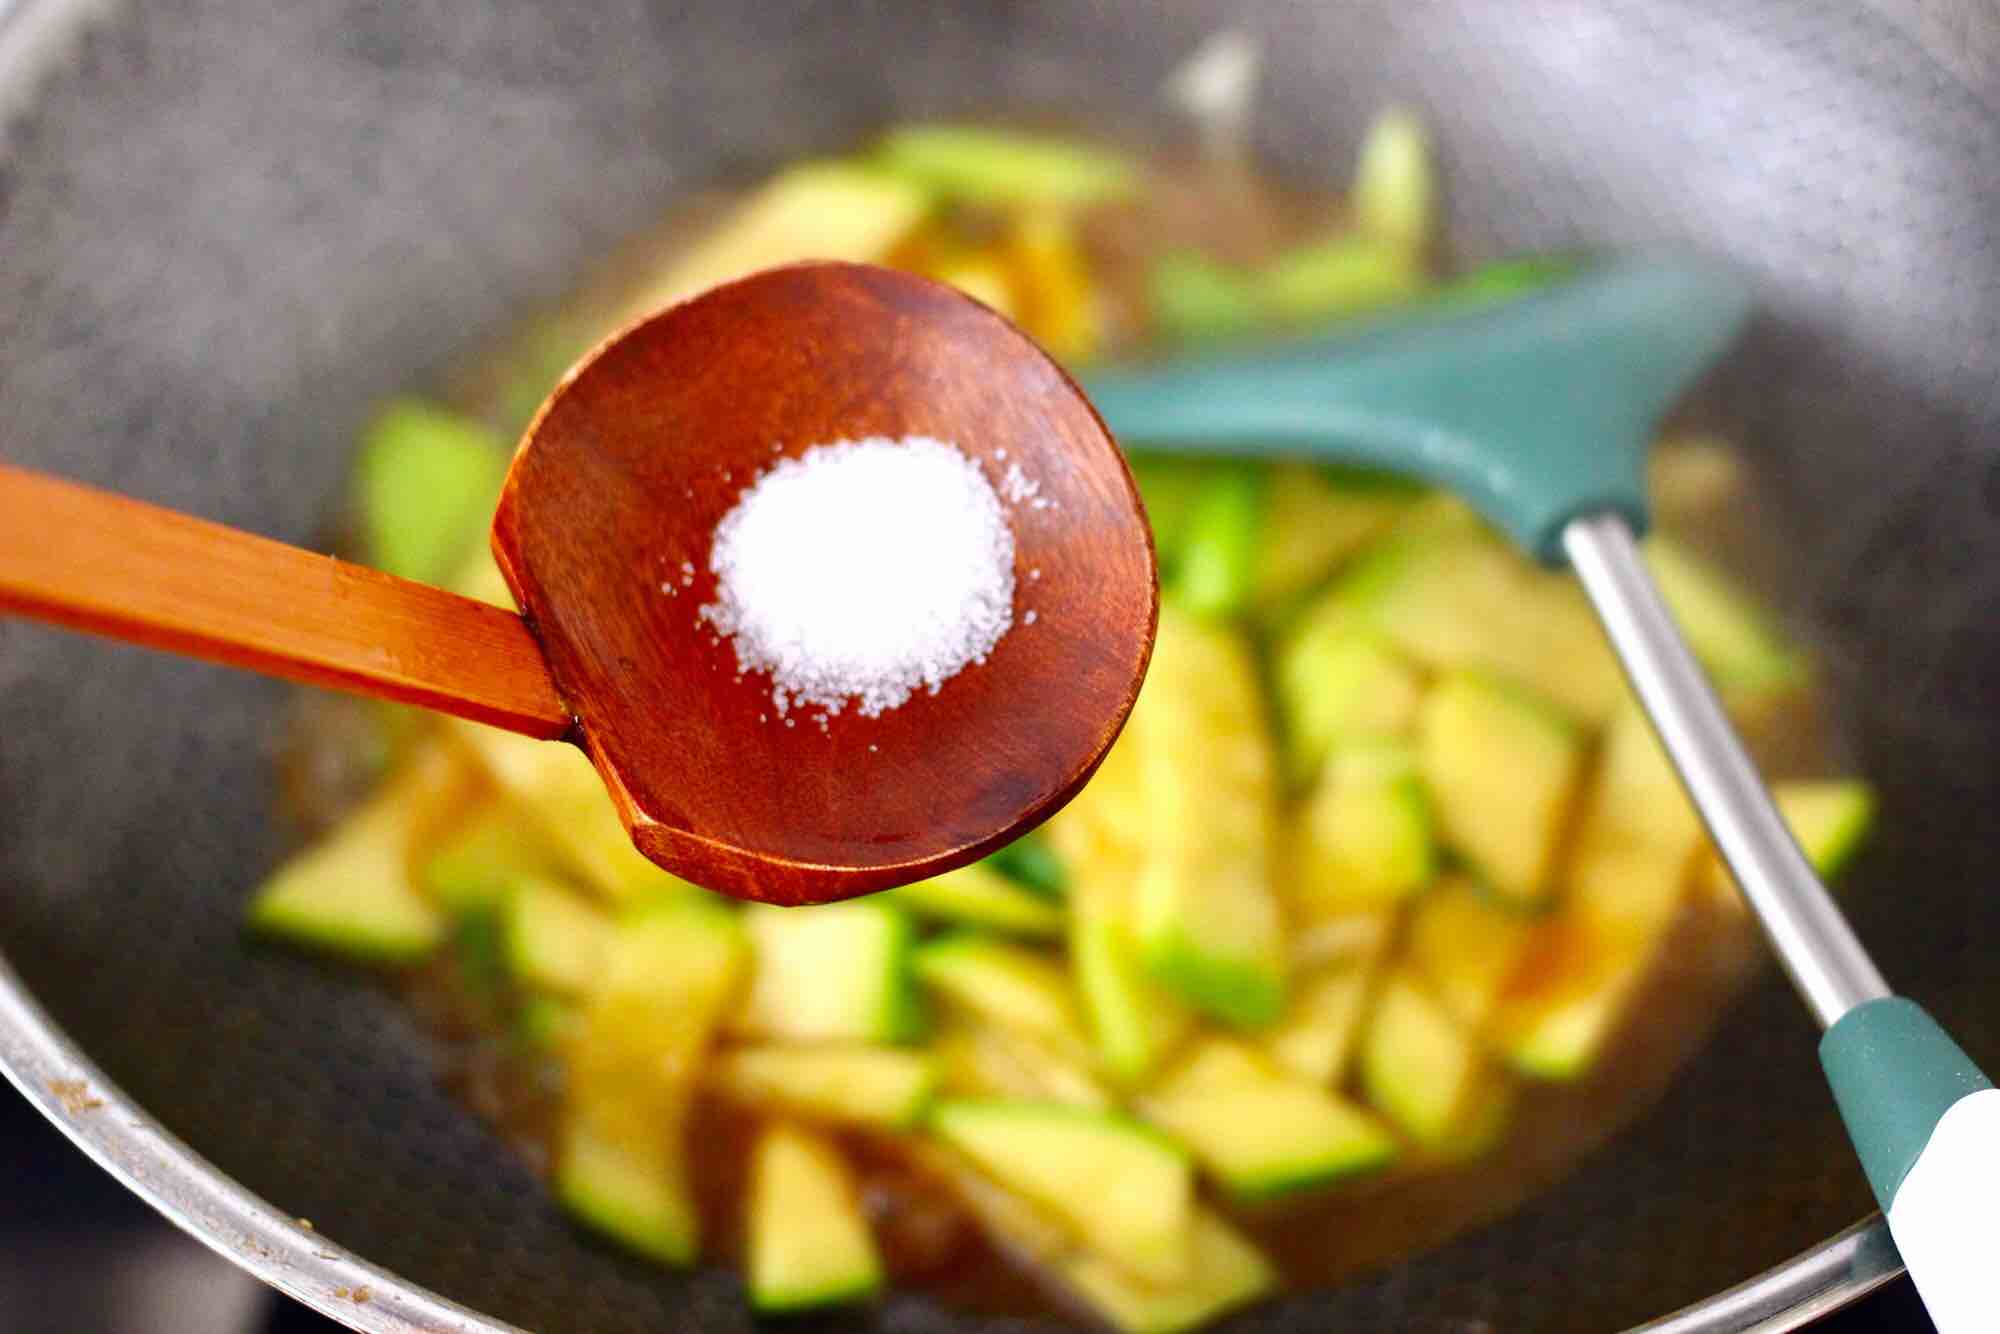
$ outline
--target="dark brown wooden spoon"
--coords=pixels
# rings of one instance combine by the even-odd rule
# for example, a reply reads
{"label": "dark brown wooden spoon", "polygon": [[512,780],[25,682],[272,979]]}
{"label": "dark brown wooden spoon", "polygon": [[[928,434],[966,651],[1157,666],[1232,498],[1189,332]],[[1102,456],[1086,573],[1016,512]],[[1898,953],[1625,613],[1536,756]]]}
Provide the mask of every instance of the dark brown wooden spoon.
{"label": "dark brown wooden spoon", "polygon": [[[0,609],[298,680],[409,702],[588,750],[640,851],[685,878],[735,896],[790,905],[835,900],[933,875],[988,853],[1048,817],[1083,785],[1124,723],[1146,669],[1158,607],[1151,540],[1131,477],[1102,422],[1067,375],[1005,319],[944,285],[870,266],[818,262],[766,271],[648,317],[606,341],[562,381],[531,425],[513,463],[493,528],[493,548],[523,615],[114,495],[0,465]],[[762,467],[833,440],[914,434],[953,441],[1000,479],[999,452],[1037,482],[1047,506],[1015,505],[1017,622],[984,663],[878,717],[780,725],[763,675],[739,676],[732,645],[697,624],[696,610],[716,596],[708,561],[713,529]]]}

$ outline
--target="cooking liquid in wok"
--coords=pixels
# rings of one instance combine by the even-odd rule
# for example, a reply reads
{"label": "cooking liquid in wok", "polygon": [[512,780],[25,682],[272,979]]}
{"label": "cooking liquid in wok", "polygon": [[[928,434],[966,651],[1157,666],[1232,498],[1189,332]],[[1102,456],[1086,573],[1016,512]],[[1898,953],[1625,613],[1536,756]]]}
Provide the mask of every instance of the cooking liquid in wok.
{"label": "cooking liquid in wok", "polygon": [[[1224,1206],[1298,1288],[1326,1286],[1437,1244],[1466,1228],[1497,1218],[1567,1174],[1657,1099],[1759,965],[1760,945],[1748,914],[1714,897],[1688,896],[1657,963],[1590,1071],[1572,1082],[1524,1081],[1511,1128],[1495,1148],[1453,1166],[1427,1164],[1414,1152],[1380,1175],[1256,1207]],[[1346,206],[1341,199],[1283,189],[1233,162],[1164,159],[1151,162],[1147,188],[1129,203],[1088,211],[1082,231],[1102,319],[1096,357],[1145,352],[1152,343],[1148,278],[1161,254],[1191,250],[1245,270],[1323,234]],[[841,1136],[862,1176],[865,1197],[890,1276],[977,1309],[1024,1314],[1064,1304],[1028,1265],[1016,1264],[893,1138],[850,1133]],[[538,1170],[546,1172],[563,1086],[561,1062],[509,1035],[506,995],[470,973],[462,954],[448,950],[408,977],[407,998],[444,1040],[450,1082],[472,1109],[498,1126]],[[633,290],[726,213],[733,197],[720,193],[687,205],[562,309],[536,319],[518,336],[446,380],[445,397],[456,409],[512,431],[532,405],[519,386],[546,385],[578,350],[628,312]],[[703,1260],[739,1260],[747,1157],[757,1124],[754,1113],[704,1097],[690,1129],[691,1163],[703,1215]],[[286,785],[303,825],[325,826],[351,792],[353,703],[316,697],[307,702]],[[1713,495],[1661,494],[1661,523],[1756,584],[1769,575],[1771,552],[1758,550],[1740,474]],[[1770,779],[1832,773],[1826,734],[1809,698],[1801,696],[1758,719],[1750,738]],[[893,259],[933,269],[941,242],[934,237],[908,244]],[[957,225],[974,238],[986,221],[973,209]]]}

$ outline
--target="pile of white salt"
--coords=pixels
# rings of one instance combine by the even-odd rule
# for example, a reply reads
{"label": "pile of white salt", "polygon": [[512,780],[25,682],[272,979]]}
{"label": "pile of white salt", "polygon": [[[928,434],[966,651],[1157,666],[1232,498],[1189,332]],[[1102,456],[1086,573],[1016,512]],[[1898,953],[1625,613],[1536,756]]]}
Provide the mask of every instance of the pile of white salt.
{"label": "pile of white salt", "polygon": [[866,717],[900,706],[920,687],[933,692],[967,666],[981,663],[1012,625],[1014,541],[999,497],[978,464],[951,444],[915,435],[895,440],[879,437],[823,444],[776,464],[746,489],[715,529],[709,564],[718,580],[718,598],[699,615],[732,641],[740,670],[769,672],[778,714],[802,705],[837,715],[851,702]]}

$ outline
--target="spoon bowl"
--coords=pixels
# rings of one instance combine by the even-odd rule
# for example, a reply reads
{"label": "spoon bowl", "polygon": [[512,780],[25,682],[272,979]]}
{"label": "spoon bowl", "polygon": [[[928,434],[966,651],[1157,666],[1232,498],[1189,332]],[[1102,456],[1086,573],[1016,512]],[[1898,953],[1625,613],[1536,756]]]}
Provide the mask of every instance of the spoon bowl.
{"label": "spoon bowl", "polygon": [[[544,649],[557,686],[640,851],[712,890],[786,904],[840,899],[941,872],[991,851],[1051,814],[1083,785],[1122,726],[1143,677],[1158,608],[1151,540],[1131,478],[1105,426],[1068,376],[1031,341],[991,310],[939,283],[870,266],[819,262],[766,271],[653,315],[608,340],[561,383],[530,427],[507,480],[492,535],[499,564]],[[998,487],[1014,466],[1036,491],[1006,507],[1015,542],[1016,621],[985,662],[875,718],[774,708],[768,676],[740,673],[733,646],[699,617],[717,593],[708,558],[716,524],[765,468],[817,445],[869,437],[929,436],[956,444]]]}

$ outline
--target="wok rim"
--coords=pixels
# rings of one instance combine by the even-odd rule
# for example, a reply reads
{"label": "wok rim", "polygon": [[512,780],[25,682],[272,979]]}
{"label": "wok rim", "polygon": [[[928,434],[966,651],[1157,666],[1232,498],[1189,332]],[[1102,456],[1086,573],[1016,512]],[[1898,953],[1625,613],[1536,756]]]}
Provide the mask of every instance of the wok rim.
{"label": "wok rim", "polygon": [[[397,1275],[316,1232],[234,1180],[173,1134],[108,1079],[42,1007],[0,952],[0,1074],[81,1151],[173,1225],[263,1283],[361,1334],[406,1334],[413,1330],[453,1331],[457,1334],[527,1334],[524,1330],[471,1309]],[[1784,1334],[1849,1305],[1905,1273],[1885,1220],[1874,1214],[1730,1288],[1632,1328],[1626,1334]],[[0,0],[0,121],[32,104],[43,75],[91,22],[114,14],[123,0]]]}

